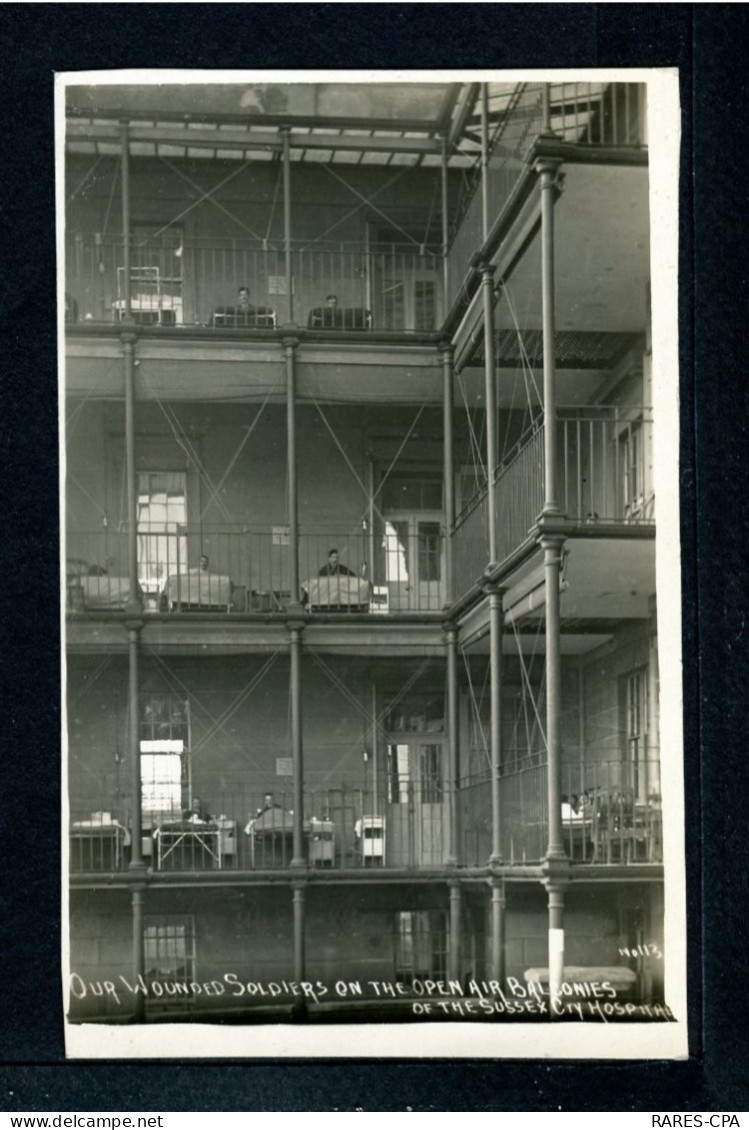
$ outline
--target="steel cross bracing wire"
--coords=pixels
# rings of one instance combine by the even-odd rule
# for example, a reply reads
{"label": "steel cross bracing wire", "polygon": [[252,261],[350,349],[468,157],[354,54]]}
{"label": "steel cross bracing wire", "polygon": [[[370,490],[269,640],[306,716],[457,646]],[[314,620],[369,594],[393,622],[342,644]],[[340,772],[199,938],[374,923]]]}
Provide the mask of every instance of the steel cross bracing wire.
{"label": "steel cross bracing wire", "polygon": [[176,442],[186,454],[189,462],[197,469],[199,476],[208,489],[210,497],[201,514],[202,520],[209,505],[215,503],[222,513],[227,523],[237,530],[241,527],[228,511],[220,496],[220,492],[241,451],[258,422],[272,394],[283,385],[283,363],[279,362],[277,366],[279,377],[275,384],[270,385],[264,401],[253,422],[240,440],[236,450],[218,485],[214,483],[174,410],[170,405],[165,404],[143,374],[141,378],[157,403],[168,423]]}
{"label": "steel cross bracing wire", "polygon": [[[527,690],[541,737],[545,751],[548,755],[548,747],[546,733],[533,692],[533,688],[522,652],[516,619],[512,616],[511,621],[523,678],[523,685]],[[531,666],[535,656],[541,628],[541,619],[539,621],[531,656]],[[546,670],[545,665],[539,689],[539,703],[545,691]]]}
{"label": "steel cross bracing wire", "polygon": [[[362,198],[358,205],[338,219],[324,231],[312,239],[301,248],[301,252],[304,252],[323,240],[334,230],[362,210],[368,203],[367,198]],[[391,178],[372,192],[369,201],[373,199],[389,188],[394,186],[410,169],[406,167],[401,169]]]}
{"label": "steel cross bracing wire", "polygon": [[[374,510],[374,504],[376,499],[383,489],[387,480],[397,463],[416,426],[425,406],[423,403],[418,409],[414,418],[394,457],[381,480],[379,485],[369,502]],[[359,521],[360,523],[368,517],[369,511],[369,507],[366,508]]]}
{"label": "steel cross bracing wire", "polygon": [[249,766],[260,772],[261,768],[249,755],[246,742],[240,742],[233,733],[225,728],[225,724],[263,681],[275,663],[281,648],[272,653],[258,671],[254,673],[229,706],[217,717],[164,661],[155,649],[146,646],[143,651],[154,660],[156,667],[162,671],[166,683],[172,690],[176,691],[197,708],[209,720],[206,732],[193,746],[191,751],[192,756],[220,732],[230,743],[242,752]]}
{"label": "steel cross bracing wire", "polygon": [[487,664],[480,699],[477,701],[474,689],[472,676],[465,648],[461,646],[460,650],[463,657],[467,678],[470,698],[474,713],[474,718],[477,728],[474,733],[481,737],[482,749],[487,761],[487,765],[491,768],[491,761],[486,734],[481,716],[480,707],[484,697],[489,676],[489,664]]}
{"label": "steel cross bracing wire", "polygon": [[230,210],[213,198],[213,194],[217,192],[249,166],[252,162],[246,161],[215,186],[207,191],[203,191],[200,185],[195,182],[171,163],[168,159],[160,155],[159,159],[173,172],[198,192],[203,192],[200,197],[156,232],[151,238],[156,238],[175,224],[205,200],[212,204],[235,223],[246,231],[255,239],[262,242],[262,237],[237,217]]}
{"label": "steel cross bracing wire", "polygon": [[[406,681],[393,698],[389,700],[374,718],[365,704],[360,701],[347,685],[329,666],[322,658],[321,654],[313,649],[307,649],[313,660],[361,717],[370,725],[374,724],[376,735],[387,740],[389,736],[383,724],[384,720],[392,710],[405,696],[431,665],[433,657],[427,656]],[[348,757],[361,750],[361,744],[358,738],[319,783],[324,784]]]}
{"label": "steel cross bracing wire", "polygon": [[68,195],[68,203],[72,203],[76,198],[79,193],[88,182],[93,175],[97,167],[104,158],[104,157],[101,153],[89,168],[74,190]]}
{"label": "steel cross bracing wire", "polygon": [[418,247],[422,247],[423,245],[385,212],[372,202],[375,194],[368,197],[361,193],[347,182],[344,178],[334,171],[330,165],[324,165],[323,168],[336,180],[347,188],[367,206],[371,208],[386,220],[388,224],[401,233],[407,241]]}

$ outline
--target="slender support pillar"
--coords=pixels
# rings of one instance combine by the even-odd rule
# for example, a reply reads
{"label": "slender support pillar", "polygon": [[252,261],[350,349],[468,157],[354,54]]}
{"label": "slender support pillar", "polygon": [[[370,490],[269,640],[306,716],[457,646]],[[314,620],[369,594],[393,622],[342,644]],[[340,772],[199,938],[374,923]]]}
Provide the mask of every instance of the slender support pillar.
{"label": "slender support pillar", "polygon": [[302,736],[301,670],[301,646],[302,624],[290,623],[288,627],[290,635],[290,713],[291,727],[294,811],[293,812],[293,846],[291,867],[305,867],[303,823],[304,819],[303,743]]}
{"label": "slender support pillar", "polygon": [[449,241],[448,188],[448,146],[447,137],[442,137],[441,167],[441,221],[442,243],[442,286],[443,290],[442,319],[446,318],[449,307],[449,271],[448,248]]}
{"label": "slender support pillar", "polygon": [[548,804],[548,857],[565,858],[561,811],[561,753],[560,730],[561,704],[560,600],[560,587],[561,553],[564,540],[560,535],[541,535],[540,544],[544,554],[546,623],[545,640],[546,705]]}
{"label": "slender support pillar", "polygon": [[488,238],[490,225],[489,208],[489,187],[488,182],[489,160],[489,121],[488,98],[488,84],[484,83],[481,87],[481,154],[482,176],[481,184],[482,192],[482,242],[486,243]]}
{"label": "slender support pillar", "polygon": [[372,810],[373,814],[379,814],[379,737],[377,721],[377,687],[373,677],[371,689],[372,733],[372,756],[373,760],[372,777],[372,787],[373,791]]}
{"label": "slender support pillar", "polygon": [[450,931],[448,977],[453,980],[460,980],[462,967],[462,933],[461,929],[462,913],[462,894],[459,880],[454,880],[449,883],[449,911]]}
{"label": "slender support pillar", "polygon": [[129,672],[128,695],[128,722],[131,806],[131,846],[130,869],[134,871],[143,870],[145,866],[142,853],[142,799],[140,753],[139,667],[141,623],[129,622],[127,626],[128,630],[128,650]]}
{"label": "slender support pillar", "polygon": [[503,880],[493,879],[491,883],[490,926],[491,931],[490,944],[490,979],[504,983],[505,973],[505,892]]}
{"label": "slender support pillar", "polygon": [[491,794],[492,820],[492,841],[490,863],[500,863],[502,855],[501,848],[500,779],[502,760],[502,621],[503,615],[501,590],[491,586],[489,594],[490,656],[490,714]]}
{"label": "slender support pillar", "polygon": [[488,570],[497,566],[499,555],[496,498],[496,483],[498,456],[497,429],[497,404],[495,366],[493,266],[484,263],[481,267],[484,325],[486,433],[487,437],[487,485],[489,560]]}
{"label": "slender support pillar", "polygon": [[[133,938],[133,983],[139,986],[141,979],[145,982],[144,910],[144,888],[141,884],[131,889],[131,903]],[[144,992],[136,992],[134,996],[133,1009],[133,1020],[137,1023],[142,1023],[145,1018],[145,1007],[146,997]]]}
{"label": "slender support pillar", "polygon": [[298,505],[297,492],[296,437],[296,339],[287,337],[284,342],[286,369],[287,433],[287,460],[289,540],[290,600],[293,605],[298,605],[300,601],[299,572]]}
{"label": "slender support pillar", "polygon": [[292,886],[293,908],[293,961],[294,979],[298,982],[305,980],[305,902],[306,884],[302,882],[294,882]]}
{"label": "slender support pillar", "polygon": [[449,849],[446,862],[450,866],[456,866],[460,860],[461,824],[459,804],[460,766],[458,702],[458,634],[455,626],[449,626],[446,631],[447,681],[447,716],[449,803]]}
{"label": "slender support pillar", "polygon": [[443,385],[443,475],[445,534],[445,580],[444,603],[449,606],[454,598],[453,544],[455,517],[454,431],[453,370],[453,356],[452,349],[448,344],[442,347]]}
{"label": "slender support pillar", "polygon": [[129,130],[127,121],[121,121],[121,132],[122,140],[121,144],[122,202],[123,275],[124,318],[128,323],[131,319],[131,240],[129,159]]}
{"label": "slender support pillar", "polygon": [[283,162],[284,225],[285,271],[287,295],[287,321],[291,324],[294,320],[293,297],[293,278],[291,241],[292,237],[291,222],[291,179],[290,138],[288,128],[284,127],[281,131],[283,146],[282,158]]}
{"label": "slender support pillar", "polygon": [[544,414],[544,504],[543,511],[545,515],[558,515],[560,510],[556,497],[557,424],[556,417],[554,245],[554,206],[560,161],[545,159],[535,163],[540,179],[542,226],[542,314]]}
{"label": "slender support pillar", "polygon": [[129,593],[126,610],[130,615],[138,615],[143,610],[139,599],[138,568],[137,522],[137,479],[135,441],[135,405],[134,354],[135,336],[131,333],[124,333],[122,337],[124,365],[125,405],[125,467],[126,477],[128,541],[127,542]]}
{"label": "slender support pillar", "polygon": [[[565,948],[564,917],[564,904],[566,884],[549,882],[547,886],[548,900],[548,917],[549,921],[548,934],[549,986],[550,1001],[561,1000],[561,987],[564,980]],[[551,1015],[553,1019],[555,1013],[552,1007]]]}

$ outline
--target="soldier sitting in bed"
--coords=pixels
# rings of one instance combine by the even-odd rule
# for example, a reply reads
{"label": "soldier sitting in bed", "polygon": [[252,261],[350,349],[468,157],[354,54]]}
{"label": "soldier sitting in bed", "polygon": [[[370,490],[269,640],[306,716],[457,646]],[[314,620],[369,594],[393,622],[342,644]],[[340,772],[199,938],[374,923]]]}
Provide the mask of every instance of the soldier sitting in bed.
{"label": "soldier sitting in bed", "polygon": [[339,554],[337,548],[333,548],[329,551],[327,562],[319,571],[319,576],[322,577],[339,575],[352,576],[357,575],[346,566],[339,562]]}

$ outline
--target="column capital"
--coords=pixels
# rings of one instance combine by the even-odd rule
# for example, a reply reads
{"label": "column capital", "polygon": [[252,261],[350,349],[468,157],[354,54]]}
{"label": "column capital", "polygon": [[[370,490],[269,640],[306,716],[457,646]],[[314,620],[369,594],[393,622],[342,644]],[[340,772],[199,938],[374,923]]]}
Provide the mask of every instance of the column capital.
{"label": "column capital", "polygon": [[136,633],[140,633],[144,626],[143,611],[140,602],[129,602],[126,606],[126,610],[128,618],[125,622],[125,626],[128,632]]}
{"label": "column capital", "polygon": [[563,163],[562,157],[542,156],[534,160],[533,169],[539,175],[553,173],[555,180],[551,182],[546,182],[549,186],[554,185],[557,179],[557,175]]}
{"label": "column capital", "polygon": [[459,897],[461,892],[461,883],[459,878],[455,877],[448,878],[447,885],[450,892],[450,898]]}
{"label": "column capital", "polygon": [[[303,896],[307,889],[308,883],[306,879],[299,879],[297,878],[292,881],[290,885],[294,897]],[[289,866],[295,866],[295,862],[293,860]],[[302,865],[306,866],[306,862],[304,860]]]}
{"label": "column capital", "polygon": [[133,346],[138,339],[138,334],[136,330],[136,324],[131,315],[129,318],[124,318],[120,323],[122,328],[120,334],[120,341],[126,349]]}
{"label": "column capital", "polygon": [[539,546],[544,550],[556,550],[561,551],[567,539],[564,534],[559,533],[545,532],[541,531],[538,541]]}
{"label": "column capital", "polygon": [[[306,621],[300,618],[296,619],[293,618],[286,621],[286,629],[292,637],[296,632],[300,637],[306,625]],[[301,604],[297,606],[301,609]]]}
{"label": "column capital", "polygon": [[130,862],[128,866],[128,873],[129,877],[128,886],[129,890],[133,893],[141,894],[146,889],[147,883],[148,868],[144,860]]}
{"label": "column capital", "polygon": [[550,899],[562,898],[570,883],[571,873],[570,861],[566,855],[556,856],[547,856],[542,863],[542,883]]}
{"label": "column capital", "polygon": [[453,622],[448,622],[443,625],[443,639],[446,644],[452,645],[457,643],[458,635],[458,626]]}
{"label": "column capital", "polygon": [[298,328],[295,323],[286,323],[281,329],[284,335],[282,339],[282,343],[287,352],[295,350],[300,342],[300,338],[294,331]]}
{"label": "column capital", "polygon": [[454,353],[454,347],[452,341],[448,339],[446,339],[439,342],[437,347],[439,352],[442,356],[443,361],[452,360]]}

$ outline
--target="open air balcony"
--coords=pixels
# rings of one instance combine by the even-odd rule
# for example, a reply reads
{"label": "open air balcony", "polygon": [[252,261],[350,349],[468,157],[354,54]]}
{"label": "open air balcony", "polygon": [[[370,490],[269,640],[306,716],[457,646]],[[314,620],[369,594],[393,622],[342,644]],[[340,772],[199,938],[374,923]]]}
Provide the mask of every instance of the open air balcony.
{"label": "open air balcony", "polygon": [[[623,527],[652,527],[656,521],[652,472],[652,410],[645,408],[593,407],[560,411],[556,424],[558,504],[566,520],[590,534]],[[544,505],[544,423],[539,417],[507,455],[495,474],[499,564],[504,561],[530,537]],[[482,575],[489,560],[488,529],[488,491],[484,487],[457,517],[454,533],[455,595],[467,592]]]}
{"label": "open air balcony", "polygon": [[[562,827],[565,849],[572,862],[608,865],[662,862],[662,815],[659,759],[652,750],[645,756],[574,765],[564,762],[561,767]],[[511,864],[539,863],[545,855],[548,839],[547,764],[532,756],[500,774],[500,837],[502,862]],[[487,859],[491,851],[491,798],[489,776],[464,783],[459,792],[464,864],[475,864]]]}
{"label": "open air balcony", "polygon": [[[444,606],[444,534],[439,521],[393,520],[376,530],[299,532],[299,592],[292,591],[289,527],[228,529],[210,526],[195,530],[155,523],[137,528],[138,591],[135,595],[146,613],[167,615],[192,612],[220,615],[236,613],[272,614],[286,611],[292,603],[309,614],[374,614],[439,613]],[[125,612],[131,599],[127,562],[128,532],[108,530],[73,532],[68,537],[67,586],[67,612],[95,614]]]}
{"label": "open air balcony", "polygon": [[[290,253],[290,285],[283,241],[245,238],[186,238],[168,229],[161,235],[134,239],[130,259],[130,307],[132,319],[141,327],[199,327],[219,338],[222,331],[268,331],[290,323],[325,334],[349,331],[432,332],[443,319],[442,258],[433,248],[415,243],[388,243],[373,247],[352,242],[294,241]],[[121,323],[127,313],[123,238],[95,232],[70,232],[66,246],[66,318],[69,328],[78,323]]]}
{"label": "open air balcony", "polygon": [[[458,828],[451,828],[449,787],[428,742],[407,772],[402,746],[394,745],[388,758],[388,776],[378,791],[370,778],[357,785],[309,789],[304,795],[301,866],[328,871],[359,869],[442,869],[455,854],[460,866],[485,867],[492,850],[490,779],[464,781],[457,793]],[[144,860],[156,872],[193,871],[275,871],[289,868],[294,858],[294,801],[291,785],[266,792],[248,790],[244,781],[204,775],[189,791],[182,780],[144,780],[142,822]],[[565,848],[573,863],[612,866],[662,862],[662,829],[659,761],[651,753],[647,757],[562,766],[562,825]],[[75,873],[126,871],[132,856],[130,796],[113,780],[108,791],[71,803],[70,866]],[[548,840],[547,765],[527,764],[503,772],[500,781],[500,835],[502,863],[509,865],[539,864],[545,854]]]}

